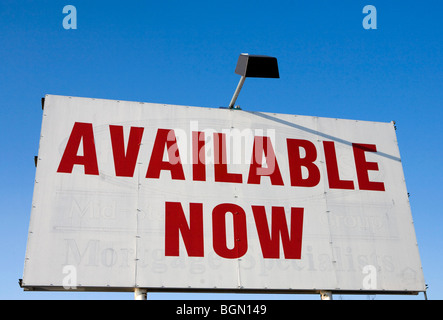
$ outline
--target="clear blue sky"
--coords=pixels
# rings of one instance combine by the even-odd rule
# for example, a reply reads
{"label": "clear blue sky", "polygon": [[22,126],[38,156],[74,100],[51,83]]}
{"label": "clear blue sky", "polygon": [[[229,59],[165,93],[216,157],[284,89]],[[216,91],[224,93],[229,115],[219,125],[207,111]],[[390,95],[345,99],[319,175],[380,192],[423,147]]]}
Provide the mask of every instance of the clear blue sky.
{"label": "clear blue sky", "polygon": [[[372,0],[250,1],[215,0],[211,1],[156,1],[128,0],[124,1],[48,0],[32,1],[1,0],[0,5],[0,86],[1,105],[0,228],[0,299],[92,298],[103,299],[132,299],[132,294],[42,293],[23,292],[17,284],[22,275],[35,173],[33,157],[37,155],[42,114],[40,99],[46,94],[51,94],[210,107],[227,106],[239,79],[234,71],[238,56],[242,52],[277,56],[281,79],[248,79],[237,101],[243,109],[261,111],[388,122],[394,119],[397,123],[397,133],[424,273],[430,299],[443,299],[442,253],[443,200],[442,191],[443,44],[443,2],[439,0],[420,1],[404,0],[376,1]],[[364,6],[369,4],[377,7],[377,30],[365,30],[362,25]],[[63,29],[63,7],[69,3],[77,8],[77,30]],[[208,298],[214,295],[152,294],[152,298]],[[246,296],[221,295],[215,298],[233,298]],[[279,298],[302,298],[290,295]],[[261,295],[257,298],[275,298]]]}

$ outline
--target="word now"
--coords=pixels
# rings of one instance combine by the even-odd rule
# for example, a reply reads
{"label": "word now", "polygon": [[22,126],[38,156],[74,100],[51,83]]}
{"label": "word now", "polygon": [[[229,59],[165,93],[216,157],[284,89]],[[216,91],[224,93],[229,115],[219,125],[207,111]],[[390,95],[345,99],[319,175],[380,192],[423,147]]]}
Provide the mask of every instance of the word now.
{"label": "word now", "polygon": [[[285,259],[301,259],[303,223],[303,208],[291,208],[290,229],[286,220],[284,207],[272,207],[271,224],[268,223],[265,207],[251,205],[262,253],[264,258],[280,258],[280,238],[281,240]],[[189,203],[189,224],[186,219],[183,208],[180,202],[165,202],[165,256],[179,256],[179,234],[181,234],[188,256],[195,257],[204,257],[203,203]],[[213,249],[221,258],[233,259],[242,257],[248,250],[247,224],[245,211],[238,205],[230,203],[222,203],[213,208],[212,216]],[[228,247],[227,240],[226,215],[231,213],[233,220],[233,228],[234,244],[232,248]]]}
{"label": "word now", "polygon": [[[86,175],[99,175],[99,171],[94,138],[93,125],[88,123],[75,122],[57,170],[60,173],[72,173],[74,165],[82,165]],[[320,168],[314,163],[317,159],[317,150],[314,144],[308,140],[287,138],[286,142],[290,181],[291,186],[300,187],[314,187],[320,183]],[[147,171],[145,177],[152,179],[159,179],[162,171],[169,171],[172,180],[185,180],[185,176],[175,133],[173,129],[165,129],[159,128],[156,135]],[[144,127],[131,127],[126,148],[124,141],[123,126],[110,125],[109,129],[116,177],[133,177],[144,130]],[[284,185],[281,173],[270,137],[255,136],[253,141],[252,158],[249,167],[249,173],[246,184],[261,184],[261,177],[268,177],[272,185]],[[359,190],[368,190],[385,191],[384,182],[370,181],[368,171],[378,171],[378,163],[366,161],[365,152],[377,152],[376,146],[372,144],[364,144],[352,143]],[[213,133],[214,169],[214,176],[215,182],[235,183],[244,183],[243,174],[230,172],[227,165],[226,134],[222,133]],[[352,180],[340,179],[334,141],[323,141],[326,169],[329,185],[333,189],[356,189]],[[192,131],[192,181],[206,181],[205,132]],[[83,155],[78,155],[79,145],[83,145]],[[163,160],[166,147],[168,159]],[[266,160],[266,166],[262,165],[263,155]],[[309,173],[303,176],[303,168]],[[303,154],[300,149],[305,149]]]}

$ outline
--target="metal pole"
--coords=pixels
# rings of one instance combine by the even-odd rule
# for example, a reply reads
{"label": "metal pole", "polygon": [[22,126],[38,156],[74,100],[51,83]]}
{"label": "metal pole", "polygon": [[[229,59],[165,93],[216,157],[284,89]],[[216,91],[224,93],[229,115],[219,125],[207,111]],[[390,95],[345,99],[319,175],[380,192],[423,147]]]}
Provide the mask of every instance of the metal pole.
{"label": "metal pole", "polygon": [[246,78],[245,76],[242,76],[239,81],[238,85],[236,89],[229,105],[229,109],[231,109],[233,108],[236,101],[244,83]]}
{"label": "metal pole", "polygon": [[332,292],[330,291],[320,291],[321,300],[332,300]]}
{"label": "metal pole", "polygon": [[147,300],[147,289],[137,288],[135,288],[134,293],[134,299],[137,300]]}

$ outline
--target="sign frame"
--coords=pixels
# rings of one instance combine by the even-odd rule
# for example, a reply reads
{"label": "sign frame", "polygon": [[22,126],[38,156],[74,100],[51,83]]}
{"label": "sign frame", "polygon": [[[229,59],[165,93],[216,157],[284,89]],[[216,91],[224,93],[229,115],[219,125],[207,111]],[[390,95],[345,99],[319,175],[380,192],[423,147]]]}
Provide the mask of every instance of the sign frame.
{"label": "sign frame", "polygon": [[[37,167],[23,279],[20,286],[25,290],[131,291],[139,287],[154,292],[316,293],[323,291],[342,294],[415,294],[426,291],[402,166],[393,123],[362,121],[232,110],[47,95],[45,99]],[[197,234],[198,212],[202,212],[203,257],[200,250],[193,256],[187,231]],[[303,213],[301,256],[291,256],[285,249],[298,247],[294,241],[296,212]],[[118,173],[117,158],[126,166],[131,162],[130,149],[136,152],[132,171]],[[214,163],[195,160],[194,155],[202,150],[208,159],[210,146]],[[259,144],[257,137],[269,137],[264,140],[258,160],[250,156]],[[178,150],[184,177],[171,164]],[[228,158],[223,168],[215,163],[217,150]],[[175,219],[182,217],[181,223],[165,222],[169,207]],[[265,253],[264,244],[270,246],[274,243],[279,242],[272,254]],[[235,135],[240,135],[241,147],[222,139],[235,139]],[[176,241],[164,239],[169,225]],[[96,161],[89,160],[90,148],[95,148]],[[206,133],[206,139],[198,145],[199,132]],[[152,165],[157,142],[160,156]],[[318,170],[317,184],[309,182]],[[173,246],[172,254],[166,255],[168,245]],[[315,160],[306,160],[315,150]],[[284,241],[285,226],[290,237]],[[298,160],[300,172],[293,166]],[[251,174],[253,168],[262,174]],[[234,207],[245,211],[234,213]]]}

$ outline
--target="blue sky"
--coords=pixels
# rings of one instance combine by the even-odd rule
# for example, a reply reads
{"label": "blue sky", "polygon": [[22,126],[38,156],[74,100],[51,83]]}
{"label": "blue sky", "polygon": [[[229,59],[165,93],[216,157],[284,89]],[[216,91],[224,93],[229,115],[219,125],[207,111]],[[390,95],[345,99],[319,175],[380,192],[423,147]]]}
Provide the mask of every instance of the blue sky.
{"label": "blue sky", "polygon": [[[40,99],[46,94],[51,94],[210,107],[227,106],[239,79],[234,70],[239,54],[243,52],[276,56],[279,62],[280,80],[248,79],[237,101],[242,108],[248,110],[388,122],[395,119],[397,126],[397,134],[424,273],[430,299],[443,299],[443,279],[441,272],[443,258],[441,254],[443,215],[442,161],[443,71],[443,27],[441,22],[442,0],[416,1],[405,0],[377,1],[371,0],[255,1],[143,1],[139,0],[109,1],[27,1],[1,0],[0,5],[0,57],[1,133],[0,200],[2,211],[0,215],[0,283],[0,299],[55,299],[62,298],[131,299],[133,294],[75,293],[24,293],[17,284],[22,275],[35,172],[33,157],[37,155],[42,113]],[[362,27],[363,7],[369,3],[377,8],[377,30],[367,30]],[[77,8],[77,30],[63,29],[63,7],[70,4]],[[208,298],[214,295],[152,294],[152,298]],[[277,296],[281,298],[299,298],[299,296]]]}

